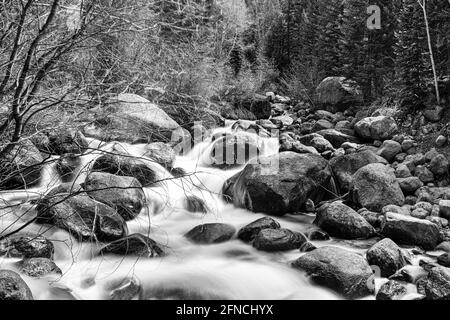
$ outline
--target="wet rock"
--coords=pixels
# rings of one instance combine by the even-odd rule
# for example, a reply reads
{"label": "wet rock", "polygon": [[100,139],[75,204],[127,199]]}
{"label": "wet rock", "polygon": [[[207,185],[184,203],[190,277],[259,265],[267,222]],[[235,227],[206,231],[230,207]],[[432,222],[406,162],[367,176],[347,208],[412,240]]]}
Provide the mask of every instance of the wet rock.
{"label": "wet rock", "polygon": [[440,148],[444,147],[447,143],[448,142],[448,138],[445,136],[442,135],[438,136],[438,137],[435,142],[436,147]]}
{"label": "wet rock", "polygon": [[9,190],[25,188],[25,189],[36,185],[40,180],[42,167],[44,163],[44,160],[39,151],[30,140],[23,140],[16,145],[10,152],[6,153],[0,161],[0,190]]}
{"label": "wet rock", "polygon": [[395,280],[413,284],[417,283],[420,280],[427,277],[428,273],[427,271],[420,266],[414,265],[407,265],[399,270],[393,275],[388,278],[391,280]]}
{"label": "wet rock", "polygon": [[107,173],[99,172],[93,172],[88,175],[83,185],[82,186],[90,197],[115,209],[126,221],[131,220],[137,217],[144,206],[145,200],[145,195],[143,191],[141,183],[136,179],[132,177],[118,176]]}
{"label": "wet rock", "polygon": [[127,256],[136,256],[152,258],[165,256],[165,252],[163,248],[155,241],[148,237],[141,234],[133,234],[112,242],[100,249],[100,254],[111,254]]}
{"label": "wet rock", "polygon": [[331,173],[327,161],[320,156],[309,154],[298,154],[291,152],[283,152],[276,155],[259,158],[259,163],[249,163],[239,175],[232,188],[233,199],[235,206],[246,208],[254,212],[260,212],[279,216],[291,212],[299,212],[309,198],[316,203],[322,200],[325,193],[322,188],[330,183]]}
{"label": "wet rock", "polygon": [[349,154],[337,157],[330,160],[330,165],[339,185],[341,192],[348,192],[353,181],[353,175],[360,169],[371,163],[384,163],[387,161],[368,150],[363,150],[352,154]]}
{"label": "wet rock", "polygon": [[370,210],[380,212],[385,205],[392,204],[400,206],[404,204],[405,199],[402,191],[397,181],[393,170],[382,164],[377,163],[373,164],[370,164],[360,169],[354,174],[352,187],[351,189],[354,202],[360,204],[361,206]]}
{"label": "wet rock", "polygon": [[14,235],[13,235],[0,242],[0,255],[6,255],[7,257],[24,258],[46,258],[53,259],[54,247],[51,241],[42,236],[33,234],[23,233]]}
{"label": "wet rock", "polygon": [[309,240],[313,241],[317,240],[321,241],[325,241],[330,239],[330,236],[324,231],[320,229],[316,228],[311,228],[306,232],[306,236],[307,236]]}
{"label": "wet rock", "polygon": [[309,242],[306,242],[302,244],[300,248],[300,252],[306,253],[304,252],[310,252],[316,249],[317,249],[317,247],[313,245],[313,244]]}
{"label": "wet rock", "polygon": [[392,213],[387,213],[384,223],[381,230],[382,234],[396,242],[409,245],[416,245],[428,250],[434,249],[441,239],[439,229],[436,225],[429,221]]}
{"label": "wet rock", "polygon": [[253,158],[259,155],[260,149],[260,142],[256,136],[248,134],[244,132],[240,132],[233,134],[228,134],[214,141],[214,145],[211,152],[210,164],[216,167],[223,168],[227,168],[235,166],[243,165]]}
{"label": "wet rock", "polygon": [[213,244],[225,242],[229,240],[233,237],[236,232],[235,228],[231,225],[219,223],[213,223],[209,224],[205,224],[201,225],[195,227],[186,234],[185,237],[194,242],[200,244]]}
{"label": "wet rock", "polygon": [[450,269],[442,267],[436,267],[431,269],[427,277],[424,281],[423,285],[424,293],[428,300],[450,300]]}
{"label": "wet rock", "polygon": [[384,214],[370,211],[366,209],[362,208],[358,213],[360,215],[369,223],[372,227],[377,229],[380,228],[384,217]]}
{"label": "wet rock", "polygon": [[322,247],[305,254],[292,263],[293,267],[304,271],[311,276],[312,280],[318,284],[328,287],[349,298],[360,298],[371,294],[374,288],[372,271],[366,260],[359,254],[336,247]]}
{"label": "wet rock", "polygon": [[401,248],[394,242],[390,238],[385,238],[377,243],[373,246],[367,251],[366,256],[368,262],[371,266],[374,265],[379,267],[381,272],[381,277],[388,277],[394,274],[398,270],[407,265],[407,257]]}
{"label": "wet rock", "polygon": [[39,223],[50,224],[66,230],[82,240],[91,240],[96,239],[100,241],[112,241],[121,238],[126,234],[127,230],[124,219],[112,208],[91,198],[85,194],[70,190],[71,186],[69,184],[57,187],[50,191],[38,204],[36,208],[38,212],[36,222]]}
{"label": "wet rock", "polygon": [[33,296],[31,290],[22,278],[16,273],[12,271],[8,270],[0,270],[0,300],[33,300]]}
{"label": "wet rock", "polygon": [[435,249],[436,250],[445,251],[443,252],[450,253],[450,241],[443,241],[445,242],[441,242]]}
{"label": "wet rock", "polygon": [[186,203],[186,208],[189,212],[196,213],[204,213],[204,214],[208,213],[208,208],[204,200],[198,197],[194,196],[189,196],[186,198],[185,205]]}
{"label": "wet rock", "polygon": [[376,300],[402,300],[402,298],[406,296],[407,292],[407,290],[406,286],[399,282],[397,281],[391,280],[386,283],[382,285],[378,292],[376,296]]}
{"label": "wet rock", "polygon": [[280,228],[280,224],[278,222],[271,218],[267,217],[263,217],[263,218],[257,220],[245,226],[239,230],[238,235],[237,235],[239,239],[245,242],[249,242],[253,241],[256,236],[258,235],[261,230],[268,229],[278,229]]}
{"label": "wet rock", "polygon": [[365,118],[355,124],[355,130],[358,135],[364,139],[371,140],[378,140],[382,141],[390,139],[394,136],[398,129],[397,125],[394,119],[390,117],[382,116],[377,117],[371,117]]}
{"label": "wet rock", "polygon": [[114,287],[108,289],[110,290],[109,297],[112,300],[118,300],[122,301],[133,300],[136,298],[140,298],[141,293],[142,289],[140,282],[134,277],[132,278],[125,278],[122,282],[118,284],[114,284]]}
{"label": "wet rock", "polygon": [[435,175],[440,176],[448,174],[449,162],[447,158],[444,155],[440,154],[439,155],[433,158],[430,163],[429,167],[431,172]]}
{"label": "wet rock", "polygon": [[147,157],[155,161],[162,166],[166,168],[172,168],[176,157],[174,150],[168,144],[160,142],[154,142],[156,143],[147,144],[144,148],[145,152],[142,156]]}
{"label": "wet rock", "polygon": [[382,145],[379,151],[378,150],[378,155],[379,155],[387,160],[387,161],[392,162],[397,154],[398,154],[402,152],[402,146],[397,142],[390,140],[385,140]]}
{"label": "wet rock", "polygon": [[417,177],[410,177],[406,178],[398,178],[397,180],[400,186],[400,187],[404,194],[414,194],[416,190],[420,189],[424,185],[422,181]]}
{"label": "wet rock", "polygon": [[270,252],[285,251],[296,249],[299,249],[307,240],[303,234],[286,229],[262,229],[257,235],[254,239],[253,243],[253,247],[258,250]]}
{"label": "wet rock", "polygon": [[51,260],[47,258],[31,258],[23,261],[19,263],[19,268],[21,273],[25,274],[30,277],[38,278],[47,275],[52,274],[56,274],[61,275],[62,273],[61,269]]}
{"label": "wet rock", "polygon": [[445,253],[445,254],[439,256],[437,259],[438,264],[445,267],[450,268],[450,255],[449,253]]}
{"label": "wet rock", "polygon": [[371,225],[360,215],[355,211],[341,202],[337,201],[323,206],[318,211],[314,223],[331,235],[334,236],[345,239],[355,239],[362,238],[366,239],[373,235],[375,231]]}

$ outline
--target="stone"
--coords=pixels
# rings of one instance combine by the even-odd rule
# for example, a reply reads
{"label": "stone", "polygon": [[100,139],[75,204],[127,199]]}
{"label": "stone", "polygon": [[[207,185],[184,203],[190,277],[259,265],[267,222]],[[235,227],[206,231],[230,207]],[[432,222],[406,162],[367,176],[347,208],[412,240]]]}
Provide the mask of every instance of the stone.
{"label": "stone", "polygon": [[401,147],[403,152],[407,152],[410,149],[414,147],[414,140],[409,139],[406,139],[401,143]]}
{"label": "stone", "polygon": [[325,241],[330,239],[330,236],[324,231],[318,228],[311,228],[306,232],[306,236],[307,236],[309,240],[314,241]]}
{"label": "stone", "polygon": [[423,182],[417,177],[410,177],[406,178],[401,178],[397,179],[398,183],[399,183],[400,187],[404,194],[408,194],[410,195],[415,193],[415,191],[424,186]]}
{"label": "stone", "polygon": [[431,160],[430,165],[429,163],[429,168],[432,173],[437,176],[440,176],[448,174],[449,162],[447,158],[443,155],[439,154]]}
{"label": "stone", "polygon": [[390,117],[382,116],[377,117],[371,117],[365,118],[355,124],[355,130],[358,135],[362,138],[368,140],[378,140],[382,141],[390,139],[394,136],[398,129],[397,125],[394,119]]}
{"label": "stone", "polygon": [[381,277],[389,277],[394,274],[403,267],[408,264],[407,257],[401,248],[394,242],[390,238],[385,238],[374,245],[366,252],[366,256],[369,264],[372,266],[376,266],[380,269]]}
{"label": "stone", "polygon": [[428,217],[430,213],[429,212],[425,210],[420,208],[416,208],[411,212],[411,216],[415,218],[422,219],[424,219]]}
{"label": "stone", "polygon": [[373,272],[366,260],[361,255],[341,248],[328,246],[319,248],[305,254],[293,262],[292,266],[305,272],[310,276],[312,280],[318,284],[332,289],[348,298],[360,298],[372,294],[374,286],[373,280]]}
{"label": "stone", "polygon": [[1,241],[0,242],[0,255],[6,255],[7,257],[22,258],[46,258],[53,259],[54,249],[53,243],[46,238],[37,234],[23,233],[12,235]]}
{"label": "stone", "polygon": [[143,156],[151,159],[165,168],[172,169],[176,156],[175,152],[169,144],[161,142],[156,142],[154,143],[146,144],[144,148],[145,152],[144,152]]}
{"label": "stone", "polygon": [[22,278],[15,272],[8,270],[0,270],[0,300],[12,301],[23,300],[33,300],[33,296],[31,290]]}
{"label": "stone", "polygon": [[392,162],[397,154],[401,153],[402,149],[401,145],[397,142],[390,140],[385,140],[382,145],[379,151],[378,150],[378,155],[379,155],[387,160],[387,161]]}
{"label": "stone", "polygon": [[343,132],[335,130],[336,129],[326,129],[322,130],[315,132],[320,135],[324,138],[331,143],[334,148],[340,148],[343,143],[347,142],[354,143],[358,143],[359,141],[356,137],[348,133]]}
{"label": "stone", "polygon": [[441,217],[448,219],[450,219],[450,200],[440,200],[439,203],[439,213]]}
{"label": "stone", "polygon": [[450,269],[442,267],[435,267],[430,270],[428,276],[424,281],[423,285],[424,293],[426,296],[427,300],[450,300]]}
{"label": "stone", "polygon": [[187,196],[185,202],[185,206],[187,211],[194,213],[201,213],[205,214],[208,213],[209,209],[204,200],[196,196]]}
{"label": "stone", "polygon": [[52,130],[47,133],[49,139],[49,143],[47,148],[47,152],[58,155],[70,154],[74,154],[78,155],[81,154],[88,148],[89,144],[84,135],[79,131],[72,129],[62,128],[64,129]]}
{"label": "stone", "polygon": [[263,217],[245,226],[239,230],[237,237],[241,240],[245,242],[249,242],[253,241],[256,236],[258,235],[261,230],[268,229],[278,229],[280,228],[280,224],[275,220],[269,217]]}
{"label": "stone", "polygon": [[24,260],[19,263],[19,268],[21,273],[26,275],[30,277],[39,278],[51,274],[55,274],[62,275],[61,269],[51,260],[47,258],[30,258]]}
{"label": "stone", "polygon": [[376,300],[402,300],[402,298],[406,296],[407,292],[407,290],[406,286],[399,282],[394,280],[391,280],[381,286],[376,296]]}
{"label": "stone", "polygon": [[419,165],[415,167],[415,176],[419,178],[423,183],[427,183],[435,181],[434,180],[434,176],[432,172],[427,168],[425,166]]}
{"label": "stone", "polygon": [[316,89],[317,101],[320,104],[326,106],[328,111],[334,111],[343,110],[347,108],[349,104],[353,104],[357,102],[362,102],[362,94],[361,90],[355,82],[347,79],[344,77],[328,77],[323,80]]}
{"label": "stone", "polygon": [[225,242],[230,240],[236,233],[236,229],[232,226],[227,224],[217,223],[211,223],[209,224],[203,224],[195,227],[185,234],[185,237],[195,243],[200,244],[215,244]]}
{"label": "stone", "polygon": [[384,214],[370,211],[366,209],[363,209],[358,212],[358,214],[359,214],[373,227],[377,229],[379,229],[381,226],[382,222],[384,218]]}
{"label": "stone", "polygon": [[448,142],[448,138],[445,136],[442,135],[438,136],[438,137],[435,142],[436,147],[440,148],[444,147],[447,143]]}
{"label": "stone", "polygon": [[257,235],[254,239],[253,243],[253,247],[258,250],[270,252],[287,251],[295,249],[299,249],[307,240],[303,234],[286,229],[262,229]]}
{"label": "stone", "polygon": [[106,245],[99,250],[101,255],[109,254],[113,254],[123,256],[136,256],[150,258],[162,257],[165,256],[165,252],[161,245],[152,239],[148,237],[141,234],[133,234],[112,242]]}
{"label": "stone", "polygon": [[398,166],[395,171],[395,174],[397,178],[408,178],[412,176],[412,175],[409,169],[406,165],[401,164],[401,165]]}
{"label": "stone", "polygon": [[450,268],[450,255],[449,253],[445,253],[445,254],[440,255],[437,259],[438,264],[445,267]]}

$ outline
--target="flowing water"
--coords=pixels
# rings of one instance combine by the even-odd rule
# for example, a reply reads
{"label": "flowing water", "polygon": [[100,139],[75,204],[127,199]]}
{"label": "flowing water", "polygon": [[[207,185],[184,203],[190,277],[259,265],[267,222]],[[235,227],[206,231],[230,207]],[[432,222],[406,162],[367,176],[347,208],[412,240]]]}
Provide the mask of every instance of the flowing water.
{"label": "flowing water", "polygon": [[[297,250],[277,254],[258,251],[251,246],[236,239],[221,244],[209,245],[199,245],[189,242],[183,235],[196,226],[203,223],[218,222],[230,224],[237,229],[265,215],[253,213],[224,202],[220,194],[222,186],[227,179],[240,171],[243,167],[225,170],[210,167],[208,163],[212,148],[211,136],[194,147],[188,155],[177,157],[174,167],[183,168],[189,175],[176,179],[162,167],[156,164],[151,165],[161,182],[155,187],[145,188],[146,206],[137,218],[127,223],[129,233],[143,233],[165,246],[168,254],[162,258],[140,258],[98,254],[101,243],[80,243],[63,230],[45,225],[30,224],[24,231],[40,232],[55,244],[55,262],[63,272],[61,276],[51,275],[38,279],[22,276],[31,288],[35,299],[110,299],[111,289],[118,286],[125,278],[134,277],[143,287],[140,298],[149,299],[191,298],[214,299],[341,299],[329,290],[314,285],[299,271],[289,267],[289,262],[299,257],[301,253]],[[39,198],[52,187],[62,182],[56,171],[54,163],[50,163],[43,171],[41,185],[33,190],[0,193],[0,229],[3,235],[26,223],[36,215],[33,204],[27,201]],[[106,144],[92,139],[91,145],[95,151],[86,152],[76,172],[76,182],[82,182],[93,161],[104,151],[121,148],[134,156],[141,157],[144,152],[144,145],[134,145],[110,143]],[[306,215],[289,215],[278,219],[282,227],[297,231],[304,231],[311,227],[314,216]],[[314,242],[315,246],[336,245],[362,253],[374,242],[366,241],[346,241],[331,240]],[[194,195],[204,200],[210,211],[206,214],[188,212],[185,208],[186,196]],[[262,154],[268,155],[278,151],[278,139],[265,138],[262,142]],[[0,269],[17,270],[15,266],[18,259],[0,258]],[[229,124],[226,128],[215,129],[214,134],[232,131]]]}

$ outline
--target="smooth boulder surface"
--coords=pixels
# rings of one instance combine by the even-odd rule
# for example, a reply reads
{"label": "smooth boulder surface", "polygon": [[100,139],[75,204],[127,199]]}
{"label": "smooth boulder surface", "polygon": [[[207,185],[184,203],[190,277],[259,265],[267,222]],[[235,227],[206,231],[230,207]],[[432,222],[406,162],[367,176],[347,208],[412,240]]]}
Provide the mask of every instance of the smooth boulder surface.
{"label": "smooth boulder surface", "polygon": [[370,150],[362,150],[357,152],[336,157],[330,160],[330,165],[339,185],[341,192],[348,192],[353,181],[353,176],[358,170],[367,165],[373,163],[386,163],[386,160],[378,156]]}
{"label": "smooth boulder surface", "polygon": [[369,210],[373,211],[380,212],[383,207],[390,204],[401,206],[404,204],[405,198],[396,178],[393,170],[387,166],[379,163],[373,163],[375,164],[370,164],[358,170],[353,177],[353,183],[351,189],[354,202]]}
{"label": "smooth boulder surface", "polygon": [[217,223],[212,223],[210,224],[203,224],[195,227],[185,234],[185,237],[195,243],[200,244],[215,244],[225,242],[231,239],[236,233],[236,229],[232,226],[227,224]]}
{"label": "smooth boulder surface", "polygon": [[319,248],[305,254],[293,262],[292,267],[305,271],[312,279],[316,283],[334,290],[348,298],[359,298],[367,296],[373,293],[374,288],[373,277],[373,273],[368,263],[361,255],[341,248],[328,246]]}
{"label": "smooth boulder surface", "polygon": [[83,186],[87,193],[90,197],[115,209],[123,217],[125,221],[132,220],[138,216],[145,203],[145,195],[143,191],[141,183],[136,179],[132,177],[118,176],[107,173],[99,172],[93,172],[87,176]]}
{"label": "smooth boulder surface", "polygon": [[253,241],[256,236],[258,235],[261,230],[268,229],[278,229],[280,228],[280,224],[276,221],[273,219],[269,217],[263,217],[243,227],[239,230],[238,235],[237,235],[239,239],[245,242],[249,242]]}
{"label": "smooth boulder surface", "polygon": [[377,140],[382,141],[390,139],[397,133],[398,128],[396,123],[394,119],[390,117],[382,116],[372,117],[365,118],[361,120],[355,124],[355,130],[358,135],[362,138],[366,140]]}
{"label": "smooth boulder surface", "polygon": [[260,212],[278,216],[283,215],[287,213],[299,211],[304,205],[308,199],[318,202],[322,199],[325,194],[324,188],[328,186],[331,177],[331,173],[327,161],[320,156],[311,154],[298,154],[291,152],[283,152],[279,154],[267,157],[261,157],[259,163],[251,163],[247,164],[244,170],[240,173],[232,187],[233,202],[236,206],[245,208],[254,212]]}
{"label": "smooth boulder surface", "polygon": [[332,203],[324,205],[317,210],[316,218],[314,222],[316,224],[322,229],[332,236],[344,239],[361,239],[359,238],[367,239],[375,233],[374,229],[364,218],[351,208],[339,201],[337,201]]}
{"label": "smooth boulder surface", "polygon": [[150,238],[141,234],[133,234],[112,242],[100,249],[100,254],[111,254],[127,256],[135,256],[152,258],[155,257],[161,257],[165,255],[164,249],[156,242]]}
{"label": "smooth boulder surface", "polygon": [[22,278],[15,272],[8,270],[0,270],[0,300],[8,300],[12,301],[21,300],[33,300],[33,296],[31,290]]}
{"label": "smooth boulder surface", "polygon": [[62,185],[49,192],[37,205],[37,223],[50,224],[63,229],[82,240],[89,240],[95,239],[102,241],[113,241],[121,238],[126,234],[127,230],[126,224],[123,218],[112,208],[91,198],[82,192],[74,193],[68,189],[71,186]]}
{"label": "smooth boulder surface", "polygon": [[394,274],[408,263],[407,258],[405,254],[401,248],[394,242],[390,238],[386,238],[373,245],[366,253],[366,257],[370,265],[374,265],[379,267],[381,272],[381,277],[388,277]]}
{"label": "smooth boulder surface", "polygon": [[53,259],[54,249],[53,243],[46,238],[42,236],[35,234],[23,233],[13,235],[1,241],[0,242],[0,255],[6,255],[7,257],[22,258],[46,258]]}
{"label": "smooth boulder surface", "polygon": [[307,242],[306,238],[303,234],[286,229],[262,229],[257,235],[254,239],[253,243],[253,247],[258,250],[270,252],[285,251],[301,248],[302,245]]}
{"label": "smooth boulder surface", "polygon": [[395,213],[387,213],[383,223],[381,233],[387,237],[398,243],[409,245],[416,245],[421,247],[426,250],[433,250],[441,240],[439,228],[437,225],[427,220],[419,219]]}

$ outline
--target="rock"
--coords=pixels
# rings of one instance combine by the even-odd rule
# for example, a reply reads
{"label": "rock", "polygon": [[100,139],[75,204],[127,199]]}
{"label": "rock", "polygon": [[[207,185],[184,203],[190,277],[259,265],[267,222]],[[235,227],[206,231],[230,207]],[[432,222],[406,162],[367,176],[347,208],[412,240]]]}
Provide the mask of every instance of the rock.
{"label": "rock", "polygon": [[245,133],[246,132],[240,132],[233,134],[228,134],[219,138],[214,141],[214,145],[211,152],[211,156],[209,164],[221,168],[227,168],[246,164],[249,160],[258,156],[260,151],[260,142],[257,136]]}
{"label": "rock", "polygon": [[306,232],[306,236],[307,236],[309,240],[314,241],[316,240],[321,241],[325,241],[330,239],[330,236],[324,231],[320,229],[316,228],[311,228]]}
{"label": "rock", "polygon": [[439,154],[439,155],[433,158],[430,163],[429,167],[431,172],[435,175],[440,176],[448,174],[449,162],[445,156],[441,154]]}
{"label": "rock", "polygon": [[401,206],[392,205],[388,205],[384,207],[383,207],[381,211],[384,214],[386,214],[390,212],[409,216],[411,212],[410,209],[404,206],[400,207]]}
{"label": "rock", "polygon": [[286,115],[282,115],[280,116],[274,117],[270,120],[278,121],[282,123],[283,127],[286,127],[291,125],[295,122],[294,121],[290,116]]}
{"label": "rock", "polygon": [[360,169],[364,167],[369,164],[373,163],[386,162],[384,159],[376,155],[370,150],[363,150],[352,154],[349,154],[337,157],[330,160],[330,165],[339,185],[341,192],[345,193],[345,192],[349,191],[351,185],[353,181],[353,175]]}
{"label": "rock", "polygon": [[78,155],[83,153],[89,145],[89,144],[84,135],[79,131],[72,129],[65,129],[53,130],[47,133],[49,138],[49,142],[48,147],[46,151],[52,154],[60,155],[67,154],[73,154]]}
{"label": "rock", "polygon": [[423,114],[428,121],[433,122],[438,122],[441,120],[443,111],[444,111],[444,108],[440,106],[436,106],[436,107],[428,109],[423,112]]}
{"label": "rock", "polygon": [[402,300],[402,298],[406,296],[407,292],[407,290],[406,286],[399,282],[394,280],[391,280],[386,283],[382,285],[378,292],[376,296],[376,300]]}
{"label": "rock", "polygon": [[230,104],[226,104],[221,106],[220,110],[220,114],[223,118],[233,120],[257,120],[256,116],[250,111],[240,106],[234,106]]}
{"label": "rock", "polygon": [[401,145],[397,142],[390,140],[385,140],[382,145],[382,146],[378,152],[378,156],[379,155],[387,160],[387,161],[392,162],[397,154],[401,153],[402,149]]}
{"label": "rock", "polygon": [[422,181],[417,177],[409,177],[407,178],[403,178],[397,179],[398,183],[399,183],[400,187],[404,194],[414,194],[416,190],[420,189],[424,185]]}
{"label": "rock", "polygon": [[324,110],[317,110],[315,113],[316,116],[320,119],[322,119],[327,121],[330,123],[334,123],[336,119],[335,115],[332,113],[328,111]]}
{"label": "rock", "polygon": [[120,283],[119,283],[112,288],[110,290],[109,296],[111,300],[120,301],[125,301],[132,300],[137,297],[139,299],[143,289],[141,285],[138,280],[134,277],[125,279]]}
{"label": "rock", "polygon": [[322,247],[305,254],[293,262],[292,267],[305,271],[317,284],[322,285],[334,290],[348,298],[359,298],[372,294],[374,288],[372,271],[366,260],[359,254],[336,247]]}
{"label": "rock", "polygon": [[443,199],[445,200],[450,199],[450,188],[448,187],[431,187],[425,186],[416,191],[416,196],[418,197],[418,201],[422,201],[427,202],[434,204],[435,203],[439,203],[438,199]]}
{"label": "rock", "polygon": [[280,224],[278,222],[271,218],[267,217],[263,217],[263,218],[257,220],[245,226],[239,230],[238,235],[237,235],[239,239],[245,242],[249,242],[253,241],[256,236],[258,235],[261,230],[268,229],[278,229],[280,228]]}
{"label": "rock", "polygon": [[374,228],[360,215],[355,211],[341,202],[337,201],[323,206],[318,210],[314,223],[331,235],[339,238],[348,239],[357,239],[362,238],[366,239],[372,236],[375,232]]}
{"label": "rock", "polygon": [[225,242],[229,240],[233,237],[236,232],[235,228],[230,225],[219,223],[213,223],[209,224],[205,224],[201,225],[195,227],[186,234],[185,237],[194,242],[200,244],[215,244]]}
{"label": "rock", "polygon": [[286,251],[295,249],[299,249],[307,240],[303,234],[286,229],[262,229],[257,235],[254,239],[253,243],[253,247],[258,250],[270,252],[282,251]]}
{"label": "rock", "polygon": [[395,174],[397,178],[408,178],[412,176],[412,175],[409,169],[406,165],[402,164],[398,166],[395,171]]}
{"label": "rock", "polygon": [[424,292],[428,300],[450,300],[450,269],[442,267],[436,267],[431,269],[427,277],[424,281]]}
{"label": "rock", "polygon": [[176,155],[173,149],[170,145],[160,142],[154,142],[156,143],[147,144],[144,148],[145,152],[142,156],[147,157],[155,161],[162,166],[169,169],[172,168],[176,157]]}
{"label": "rock", "polygon": [[[233,201],[236,206],[245,208],[254,212],[266,213],[272,215],[282,215],[292,212],[299,212],[309,198],[316,203],[320,202],[324,194],[323,187],[329,184],[331,176],[331,172],[328,166],[328,162],[320,156],[311,154],[298,154],[291,152],[282,152],[282,153],[266,157],[259,157],[259,163],[249,163],[239,175],[232,187]],[[226,183],[229,193],[230,185]]]}
{"label": "rock", "polygon": [[145,195],[140,182],[136,179],[132,177],[117,176],[108,173],[98,172],[89,173],[82,186],[90,197],[115,209],[123,217],[125,221],[131,220],[137,217],[144,206],[145,200]]}
{"label": "rock", "polygon": [[418,209],[414,209],[411,213],[411,216],[415,218],[422,219],[424,219],[428,217],[430,213],[425,210],[420,208],[416,208]]}
{"label": "rock", "polygon": [[330,121],[322,119],[319,119],[314,125],[312,129],[312,132],[316,132],[322,130],[331,129],[334,127],[332,123]]}
{"label": "rock", "polygon": [[187,211],[194,213],[204,213],[205,215],[209,211],[207,206],[204,200],[198,197],[194,196],[187,196],[186,199],[185,203]]}
{"label": "rock", "polygon": [[0,300],[33,300],[33,296],[31,290],[22,278],[16,273],[12,271],[8,270],[0,270]]}
{"label": "rock", "polygon": [[437,251],[443,251],[447,253],[450,253],[450,241],[443,241],[445,242],[441,242],[435,249]]}
{"label": "rock", "polygon": [[440,200],[439,203],[439,213],[441,217],[448,219],[450,219],[450,200]]}
{"label": "rock", "polygon": [[29,258],[31,259],[26,259],[19,263],[20,272],[30,277],[38,278],[47,275],[51,274],[55,274],[62,275],[61,269],[51,260],[47,258]]}
{"label": "rock", "polygon": [[115,147],[111,153],[105,154],[96,159],[93,165],[92,171],[104,172],[120,176],[124,176],[136,178],[143,186],[149,186],[155,184],[158,180],[157,174],[155,172],[151,167],[153,163],[151,161],[135,157],[122,151]]}
{"label": "rock", "polygon": [[421,247],[426,250],[430,250],[434,249],[441,239],[439,228],[433,223],[429,221],[392,213],[387,213],[381,231],[384,236],[391,238],[394,242],[410,245],[416,245]]}
{"label": "rock", "polygon": [[393,170],[382,164],[378,163],[374,163],[363,167],[356,172],[353,177],[353,182],[351,190],[354,202],[360,204],[361,206],[370,210],[380,212],[385,205],[392,204],[400,206],[404,204],[405,199],[402,191],[397,181]]}
{"label": "rock", "polygon": [[398,129],[397,125],[394,119],[390,117],[382,116],[377,117],[371,117],[365,118],[355,124],[355,130],[358,135],[362,138],[368,140],[379,140],[384,141],[392,138]]}
{"label": "rock", "polygon": [[366,255],[368,262],[371,266],[374,265],[380,268],[381,277],[389,277],[394,274],[400,269],[406,265],[407,265],[407,257],[399,246],[389,238],[385,238],[377,243],[373,246],[367,251]]}
{"label": "rock", "polygon": [[445,267],[450,268],[450,254],[448,253],[447,253],[440,255],[437,259],[438,264],[439,264]]}
{"label": "rock", "polygon": [[37,212],[36,222],[53,225],[68,231],[73,235],[83,240],[113,241],[122,237],[126,234],[127,228],[124,219],[112,208],[91,198],[85,194],[72,190],[70,184],[66,185],[62,185],[51,190],[44,198],[40,200],[36,208]]}
{"label": "rock", "polygon": [[359,216],[360,215],[373,227],[377,229],[380,228],[384,217],[384,214],[370,211],[366,209],[363,209],[358,212]]}
{"label": "rock", "polygon": [[112,254],[124,256],[135,256],[152,258],[161,257],[165,256],[165,252],[163,248],[156,242],[150,238],[141,234],[133,234],[120,239],[119,239],[108,244],[100,249],[100,254]]}
{"label": "rock", "polygon": [[394,280],[415,284],[421,279],[425,278],[428,274],[428,272],[418,265],[407,265],[399,270],[393,275],[389,277],[390,280]]}
{"label": "rock", "polygon": [[313,244],[309,242],[306,242],[302,244],[299,250],[304,253],[306,252],[310,252],[316,249],[317,249],[317,247],[313,245]]}
{"label": "rock", "polygon": [[434,176],[432,172],[427,168],[421,165],[420,165],[415,168],[415,176],[419,178],[423,183],[427,183],[435,181],[434,180]]}
{"label": "rock", "polygon": [[431,160],[441,154],[434,148],[433,148],[431,149],[427,152],[426,152],[424,156],[425,158],[425,162],[431,162]]}
{"label": "rock", "polygon": [[65,154],[67,155],[63,155],[57,160],[56,164],[56,168],[57,170],[60,175],[63,182],[69,182],[73,180],[74,180],[75,176],[76,169],[81,166],[82,162],[81,161],[81,157],[80,155],[70,154]]}
{"label": "rock", "polygon": [[24,188],[26,189],[34,186],[39,183],[41,175],[41,170],[44,164],[44,160],[39,151],[29,140],[23,140],[16,145],[11,151],[6,153],[0,161],[0,190],[10,190]]}
{"label": "rock", "polygon": [[447,143],[448,142],[448,138],[445,136],[442,135],[438,136],[438,137],[435,142],[436,147],[440,148],[444,147]]}
{"label": "rock", "polygon": [[0,242],[0,255],[6,255],[7,257],[22,258],[47,258],[52,259],[54,252],[54,247],[51,241],[42,236],[36,234],[22,233],[10,236]]}
{"label": "rock", "polygon": [[271,115],[271,104],[270,102],[265,96],[256,94],[255,95],[245,98],[240,101],[238,106],[241,106],[246,109],[253,113],[257,119],[268,119]]}
{"label": "rock", "polygon": [[403,152],[407,152],[410,149],[414,147],[414,140],[408,139],[406,139],[401,142],[401,147]]}
{"label": "rock", "polygon": [[320,83],[316,90],[317,100],[318,103],[326,106],[328,111],[333,111],[342,110],[348,107],[348,106],[357,102],[362,102],[362,94],[361,90],[355,82],[347,79],[344,77],[327,77]]}
{"label": "rock", "polygon": [[343,143],[347,142],[354,143],[358,143],[359,141],[357,138],[351,135],[338,131],[334,129],[324,129],[326,130],[322,130],[315,132],[320,135],[330,142],[334,148],[340,148]]}

